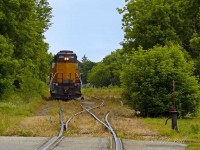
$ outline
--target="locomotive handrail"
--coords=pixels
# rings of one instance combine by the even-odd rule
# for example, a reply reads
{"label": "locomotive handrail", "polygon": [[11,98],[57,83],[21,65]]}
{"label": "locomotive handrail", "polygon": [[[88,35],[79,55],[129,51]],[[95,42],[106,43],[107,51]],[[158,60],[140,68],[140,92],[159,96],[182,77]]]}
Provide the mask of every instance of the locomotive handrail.
{"label": "locomotive handrail", "polygon": [[57,71],[52,77],[49,84],[51,90],[52,87],[52,84],[53,80],[57,73]]}
{"label": "locomotive handrail", "polygon": [[82,82],[81,78],[78,74],[77,72],[76,74],[80,81],[81,85],[81,90],[82,88]]}

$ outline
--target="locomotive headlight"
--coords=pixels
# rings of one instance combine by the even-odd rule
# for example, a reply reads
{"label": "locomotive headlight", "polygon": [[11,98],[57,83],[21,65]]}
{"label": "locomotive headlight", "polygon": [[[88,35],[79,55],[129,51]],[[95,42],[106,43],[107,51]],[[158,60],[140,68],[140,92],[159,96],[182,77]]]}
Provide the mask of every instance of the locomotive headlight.
{"label": "locomotive headlight", "polygon": [[68,57],[64,57],[65,62],[66,61],[70,59]]}
{"label": "locomotive headlight", "polygon": [[54,86],[58,86],[58,83],[53,83]]}

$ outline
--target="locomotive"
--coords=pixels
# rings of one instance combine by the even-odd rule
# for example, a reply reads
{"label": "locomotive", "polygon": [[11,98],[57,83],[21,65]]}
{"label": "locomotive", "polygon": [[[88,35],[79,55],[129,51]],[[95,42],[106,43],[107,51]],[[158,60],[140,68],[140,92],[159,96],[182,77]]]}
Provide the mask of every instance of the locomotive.
{"label": "locomotive", "polygon": [[64,100],[73,99],[81,97],[81,88],[82,84],[80,74],[80,69],[78,65],[77,55],[72,51],[66,50],[62,50],[55,55],[53,60],[51,61],[50,78],[50,85],[49,83],[50,88],[50,92],[51,98],[56,99],[60,99]]}

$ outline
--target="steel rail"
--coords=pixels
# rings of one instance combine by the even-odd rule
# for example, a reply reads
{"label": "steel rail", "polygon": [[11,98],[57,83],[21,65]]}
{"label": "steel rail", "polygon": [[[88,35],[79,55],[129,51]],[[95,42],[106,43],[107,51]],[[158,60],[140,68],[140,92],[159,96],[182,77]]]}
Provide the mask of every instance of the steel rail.
{"label": "steel rail", "polygon": [[[67,129],[68,127],[69,122],[73,119],[72,118],[84,112],[86,112],[86,110],[81,111],[75,114],[73,115],[75,116],[71,116],[67,121],[65,125],[63,121],[62,109],[60,105],[60,102],[58,101],[59,116],[60,122],[60,130],[58,134],[58,135],[53,137],[40,147],[36,150],[49,150],[54,148],[57,144],[61,142],[64,137],[63,135],[64,129]],[[101,107],[104,105],[104,101],[102,101],[101,105],[93,107],[87,110],[90,110]]]}
{"label": "steel rail", "polygon": [[108,112],[105,118],[106,122],[107,123],[105,123],[99,119],[96,115],[89,111],[90,110],[85,108],[81,105],[83,109],[84,109],[98,121],[102,124],[112,133],[113,137],[114,137],[115,145],[116,150],[122,150],[123,149],[122,146],[121,141],[120,143],[116,135],[116,134],[113,129],[109,122],[108,121],[108,116],[110,112]]}
{"label": "steel rail", "polygon": [[60,105],[60,103],[58,100],[59,117],[60,123],[60,130],[58,134],[58,136],[55,136],[53,137],[47,142],[37,149],[38,150],[49,150],[54,148],[57,144],[61,142],[64,137],[63,134],[64,128],[63,117],[62,113],[62,109]]}
{"label": "steel rail", "polygon": [[116,147],[116,150],[122,150],[123,148],[122,147],[122,143],[120,139],[118,138],[117,137],[117,136],[113,129],[108,120],[108,115],[109,117],[110,112],[108,112],[105,118],[106,122],[109,127],[112,134],[113,135]]}
{"label": "steel rail", "polygon": [[109,126],[98,118],[98,117],[87,109],[85,108],[81,105],[83,109],[84,109],[90,114],[98,121],[102,124],[108,129],[110,130]]}
{"label": "steel rail", "polygon": [[[67,120],[65,125],[65,129],[68,129],[69,123],[74,117],[84,112],[86,112],[86,110],[81,110],[83,111],[78,112],[72,116]],[[101,104],[102,105],[91,107],[93,108],[87,109],[90,110],[102,107],[104,104],[104,99]]]}

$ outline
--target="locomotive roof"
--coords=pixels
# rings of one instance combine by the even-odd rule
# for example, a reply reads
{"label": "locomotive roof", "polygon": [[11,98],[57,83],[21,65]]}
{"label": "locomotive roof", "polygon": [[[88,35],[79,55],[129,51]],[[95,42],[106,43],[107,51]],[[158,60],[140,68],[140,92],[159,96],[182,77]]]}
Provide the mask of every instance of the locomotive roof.
{"label": "locomotive roof", "polygon": [[[77,56],[74,52],[73,54],[73,51],[67,50],[63,50],[59,51],[54,57],[54,60],[52,61],[59,62],[69,62],[73,63],[77,62]],[[66,56],[67,60],[64,59]]]}
{"label": "locomotive roof", "polygon": [[61,50],[61,51],[57,53],[57,55],[62,54],[76,54],[72,52],[74,51],[66,50]]}

